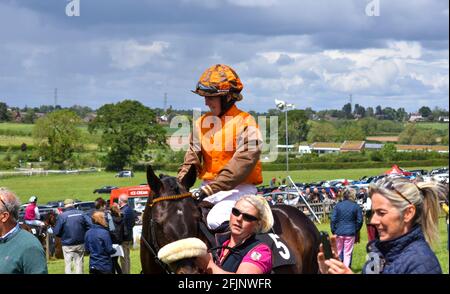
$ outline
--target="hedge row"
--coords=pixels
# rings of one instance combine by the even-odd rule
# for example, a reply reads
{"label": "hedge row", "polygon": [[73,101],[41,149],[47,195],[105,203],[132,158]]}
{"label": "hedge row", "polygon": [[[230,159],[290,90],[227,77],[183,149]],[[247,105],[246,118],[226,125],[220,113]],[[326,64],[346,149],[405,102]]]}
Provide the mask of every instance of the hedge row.
{"label": "hedge row", "polygon": [[[21,151],[21,145],[11,145],[3,146],[5,145],[0,145],[0,152],[7,152],[10,147],[11,149],[11,151]],[[37,148],[33,145],[27,145],[27,149],[25,150],[30,151],[34,150]]]}

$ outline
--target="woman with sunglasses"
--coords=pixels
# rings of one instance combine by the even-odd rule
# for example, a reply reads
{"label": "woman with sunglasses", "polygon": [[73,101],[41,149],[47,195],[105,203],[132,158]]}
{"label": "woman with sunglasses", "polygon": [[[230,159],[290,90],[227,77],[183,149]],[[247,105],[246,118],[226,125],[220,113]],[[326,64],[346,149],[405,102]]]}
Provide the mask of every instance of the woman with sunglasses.
{"label": "woman with sunglasses", "polygon": [[[368,260],[363,267],[363,274],[438,274],[442,273],[438,259],[430,247],[438,237],[439,197],[443,196],[445,187],[438,183],[430,182],[424,182],[412,183],[404,178],[397,178],[393,179],[385,178],[373,185],[369,186],[369,195],[372,201],[372,209],[373,215],[371,221],[378,231],[379,239],[369,242],[367,246]],[[334,257],[326,261],[322,249],[318,254],[319,269],[321,273],[338,274],[348,274],[353,272],[338,259],[336,247],[336,238],[332,235],[331,240]]]}
{"label": "woman with sunglasses", "polygon": [[255,239],[255,234],[268,232],[273,227],[273,216],[267,201],[261,196],[248,195],[238,200],[232,210],[230,218],[230,232],[225,234],[217,234],[216,236],[222,246],[218,254],[218,258],[217,263],[214,263],[211,253],[197,258],[197,265],[207,273],[214,274],[225,274],[229,273],[244,274],[267,274],[271,272],[272,268],[272,254],[271,249],[265,244]]}
{"label": "woman with sunglasses", "polygon": [[241,92],[243,85],[238,75],[231,67],[221,64],[217,64],[207,69],[201,76],[194,92],[200,96],[204,97],[205,105],[211,110],[199,118],[194,124],[193,131],[190,137],[190,145],[185,155],[184,162],[178,173],[178,179],[182,180],[192,169],[202,181],[202,187],[192,194],[198,199],[208,201],[214,205],[207,217],[207,224],[210,229],[219,231],[228,227],[227,223],[232,208],[237,200],[244,195],[257,193],[256,185],[262,184],[262,168],[259,160],[262,146],[261,135],[255,120],[250,114],[237,108],[235,103],[243,99]]}

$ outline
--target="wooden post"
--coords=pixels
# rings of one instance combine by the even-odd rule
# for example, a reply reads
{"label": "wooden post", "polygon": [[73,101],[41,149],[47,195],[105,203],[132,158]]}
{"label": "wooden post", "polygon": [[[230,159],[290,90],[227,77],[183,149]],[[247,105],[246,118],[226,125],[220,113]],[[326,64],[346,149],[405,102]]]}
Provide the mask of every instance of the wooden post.
{"label": "wooden post", "polygon": [[49,239],[49,235],[48,230],[47,228],[46,237],[46,259],[49,260],[50,256],[50,250],[49,246],[50,244]]}

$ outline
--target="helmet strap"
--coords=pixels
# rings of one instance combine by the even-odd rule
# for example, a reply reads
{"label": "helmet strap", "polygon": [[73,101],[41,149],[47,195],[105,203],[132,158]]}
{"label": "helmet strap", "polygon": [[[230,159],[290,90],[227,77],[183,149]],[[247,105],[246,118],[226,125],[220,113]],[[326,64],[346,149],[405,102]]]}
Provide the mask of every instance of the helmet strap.
{"label": "helmet strap", "polygon": [[221,111],[219,115],[219,117],[221,117],[235,104],[236,100],[232,95],[233,94],[228,94],[221,97]]}

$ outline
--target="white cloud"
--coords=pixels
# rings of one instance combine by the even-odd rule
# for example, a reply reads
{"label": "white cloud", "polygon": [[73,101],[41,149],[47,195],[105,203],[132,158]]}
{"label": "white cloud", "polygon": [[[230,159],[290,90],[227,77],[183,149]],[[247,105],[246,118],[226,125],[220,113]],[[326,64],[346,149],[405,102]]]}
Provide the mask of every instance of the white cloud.
{"label": "white cloud", "polygon": [[123,70],[130,69],[142,66],[150,62],[154,59],[163,56],[165,49],[169,48],[169,43],[161,41],[155,41],[151,43],[147,44],[140,44],[135,40],[130,40],[126,41],[118,42],[112,45],[110,49],[110,53],[112,61],[112,66]]}

